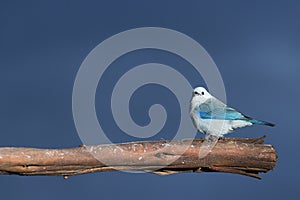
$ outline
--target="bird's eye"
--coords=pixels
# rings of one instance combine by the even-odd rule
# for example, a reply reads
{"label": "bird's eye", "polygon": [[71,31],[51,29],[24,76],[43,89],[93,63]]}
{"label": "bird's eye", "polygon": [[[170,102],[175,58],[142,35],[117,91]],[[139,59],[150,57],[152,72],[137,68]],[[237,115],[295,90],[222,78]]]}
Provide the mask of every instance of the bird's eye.
{"label": "bird's eye", "polygon": [[202,90],[201,94],[204,95],[204,92]]}
{"label": "bird's eye", "polygon": [[195,96],[196,95],[198,95],[200,94],[196,91],[194,91]]}

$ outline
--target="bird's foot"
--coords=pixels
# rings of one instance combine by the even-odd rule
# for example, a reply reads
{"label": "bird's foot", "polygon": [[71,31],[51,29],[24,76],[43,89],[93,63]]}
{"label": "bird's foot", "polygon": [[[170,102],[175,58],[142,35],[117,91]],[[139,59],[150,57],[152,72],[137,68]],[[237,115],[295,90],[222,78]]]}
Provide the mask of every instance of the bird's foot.
{"label": "bird's foot", "polygon": [[217,143],[219,138],[220,137],[218,137],[211,135],[206,135],[204,140],[201,144],[199,152],[199,159],[206,157],[211,151]]}

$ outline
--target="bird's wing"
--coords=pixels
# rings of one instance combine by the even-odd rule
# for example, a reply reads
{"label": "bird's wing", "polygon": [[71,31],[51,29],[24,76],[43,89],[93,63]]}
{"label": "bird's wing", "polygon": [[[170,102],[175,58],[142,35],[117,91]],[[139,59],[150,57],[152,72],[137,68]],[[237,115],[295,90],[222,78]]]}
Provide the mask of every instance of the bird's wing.
{"label": "bird's wing", "polygon": [[201,118],[204,119],[213,119],[232,120],[248,120],[249,118],[245,116],[241,113],[230,107],[229,107],[217,99],[216,98],[212,98],[210,99],[209,99],[205,102],[199,106],[199,113]]}

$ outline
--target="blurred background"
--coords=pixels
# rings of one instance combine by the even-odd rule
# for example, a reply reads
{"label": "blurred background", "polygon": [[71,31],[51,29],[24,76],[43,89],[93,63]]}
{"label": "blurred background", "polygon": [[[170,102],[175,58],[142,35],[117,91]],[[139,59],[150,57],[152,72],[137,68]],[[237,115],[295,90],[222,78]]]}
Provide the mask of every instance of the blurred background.
{"label": "blurred background", "polygon": [[[300,195],[298,182],[300,177],[297,171],[300,163],[297,145],[300,138],[297,126],[299,108],[300,42],[300,2],[288,0],[284,1],[218,1],[214,0],[210,1],[125,1],[18,1],[0,0],[0,146],[55,148],[75,147],[82,143],[75,129],[72,114],[72,90],[76,74],[81,64],[90,51],[102,41],[115,34],[132,28],[153,26],[167,28],[182,32],[197,41],[206,49],[217,65],[225,83],[228,104],[253,117],[275,123],[275,128],[256,126],[240,129],[227,137],[257,137],[267,135],[266,142],[275,146],[279,157],[275,170],[262,175],[262,181],[237,175],[214,173],[172,175],[164,177],[151,174],[135,174],[120,172],[99,173],[75,176],[65,180],[61,177],[38,177],[0,176],[0,185],[1,199],[121,199],[179,199],[183,198],[188,199],[299,199]],[[170,91],[157,85],[146,85],[132,96],[131,113],[137,124],[146,125],[149,121],[146,106],[155,103],[160,103],[165,106],[169,116],[168,120],[162,131],[151,139],[172,139],[176,131],[178,120],[178,103]],[[153,62],[167,64],[177,69],[183,69],[189,75],[192,86],[205,85],[201,76],[196,76],[187,62],[172,54],[163,51],[145,50],[130,53],[121,57],[112,64],[102,81],[107,81],[108,88],[119,75],[121,66],[128,69],[138,64]],[[104,129],[111,134],[107,136],[113,141],[120,142],[138,140],[125,134],[115,126],[113,119],[109,115],[109,90],[98,88],[96,99],[97,103],[96,108],[98,115],[106,116]],[[149,96],[156,97],[145,104],[140,103]]]}

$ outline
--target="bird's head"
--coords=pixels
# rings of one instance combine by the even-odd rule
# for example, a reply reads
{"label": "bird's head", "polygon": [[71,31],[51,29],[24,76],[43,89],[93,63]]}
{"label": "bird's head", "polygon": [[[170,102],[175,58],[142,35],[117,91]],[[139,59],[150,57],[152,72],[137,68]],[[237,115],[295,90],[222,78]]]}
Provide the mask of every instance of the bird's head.
{"label": "bird's head", "polygon": [[196,87],[193,91],[192,98],[192,102],[198,102],[200,104],[204,102],[208,99],[212,97],[211,96],[205,88],[201,87]]}

